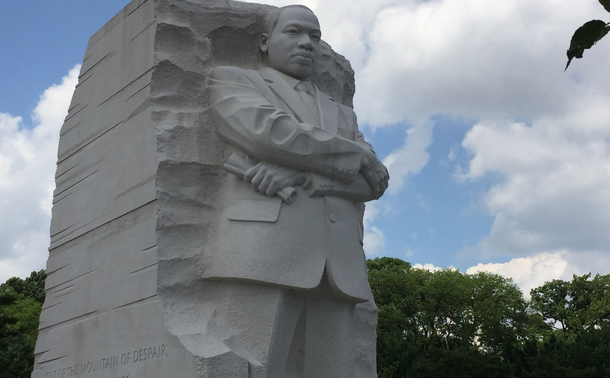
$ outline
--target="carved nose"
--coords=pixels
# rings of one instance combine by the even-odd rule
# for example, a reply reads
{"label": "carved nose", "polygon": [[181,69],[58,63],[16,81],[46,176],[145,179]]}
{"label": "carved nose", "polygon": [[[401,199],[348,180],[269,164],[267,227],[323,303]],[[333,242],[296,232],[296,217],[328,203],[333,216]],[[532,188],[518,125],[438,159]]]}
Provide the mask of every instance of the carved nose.
{"label": "carved nose", "polygon": [[298,46],[302,48],[304,48],[308,50],[312,50],[313,49],[313,45],[309,36],[304,34],[304,36],[299,42]]}

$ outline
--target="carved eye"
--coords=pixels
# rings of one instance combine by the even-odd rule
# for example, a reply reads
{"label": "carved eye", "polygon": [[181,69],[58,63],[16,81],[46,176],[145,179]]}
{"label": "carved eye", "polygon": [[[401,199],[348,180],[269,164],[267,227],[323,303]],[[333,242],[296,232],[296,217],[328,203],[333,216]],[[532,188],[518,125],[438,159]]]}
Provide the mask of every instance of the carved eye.
{"label": "carved eye", "polygon": [[299,33],[298,29],[294,28],[290,28],[286,30],[286,33],[290,35],[298,35]]}
{"label": "carved eye", "polygon": [[321,35],[316,33],[311,35],[311,39],[317,42],[320,42],[321,38]]}

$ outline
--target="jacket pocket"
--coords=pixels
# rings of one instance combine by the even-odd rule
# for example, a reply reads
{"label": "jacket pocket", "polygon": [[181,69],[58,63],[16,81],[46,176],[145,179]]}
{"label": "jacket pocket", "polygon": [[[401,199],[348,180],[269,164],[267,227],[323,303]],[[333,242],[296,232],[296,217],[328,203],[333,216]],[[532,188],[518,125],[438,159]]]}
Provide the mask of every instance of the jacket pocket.
{"label": "jacket pocket", "polygon": [[253,221],[273,223],[277,221],[282,202],[279,198],[252,199],[239,199],[231,201],[226,212],[228,219],[236,221]]}

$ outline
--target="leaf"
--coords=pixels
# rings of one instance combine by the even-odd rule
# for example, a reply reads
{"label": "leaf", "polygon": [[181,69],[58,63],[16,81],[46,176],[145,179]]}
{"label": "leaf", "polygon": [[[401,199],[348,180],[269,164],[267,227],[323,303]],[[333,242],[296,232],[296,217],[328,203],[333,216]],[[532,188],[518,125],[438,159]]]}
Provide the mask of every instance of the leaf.
{"label": "leaf", "polygon": [[[590,48],[610,31],[610,26],[602,20],[593,20],[586,23],[575,31],[574,35],[572,37],[569,49],[567,51],[568,62],[564,71],[567,69],[572,59],[574,58],[581,59],[585,50]],[[610,0],[603,0],[606,1],[610,1]]]}
{"label": "leaf", "polygon": [[600,4],[604,7],[606,11],[610,12],[610,0],[599,0]]}

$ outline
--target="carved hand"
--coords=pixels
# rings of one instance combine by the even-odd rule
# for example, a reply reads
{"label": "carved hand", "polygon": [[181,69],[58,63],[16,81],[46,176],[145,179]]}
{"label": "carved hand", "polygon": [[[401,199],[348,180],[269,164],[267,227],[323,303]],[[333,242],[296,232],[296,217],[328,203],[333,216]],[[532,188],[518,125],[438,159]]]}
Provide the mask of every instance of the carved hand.
{"label": "carved hand", "polygon": [[389,176],[387,169],[371,150],[366,149],[362,156],[360,172],[370,186],[373,193],[373,198],[378,199],[384,193],[388,186]]}
{"label": "carved hand", "polygon": [[306,180],[305,172],[264,162],[261,162],[247,170],[244,176],[244,181],[251,184],[252,189],[268,196],[274,196],[276,192],[290,186],[303,185]]}

